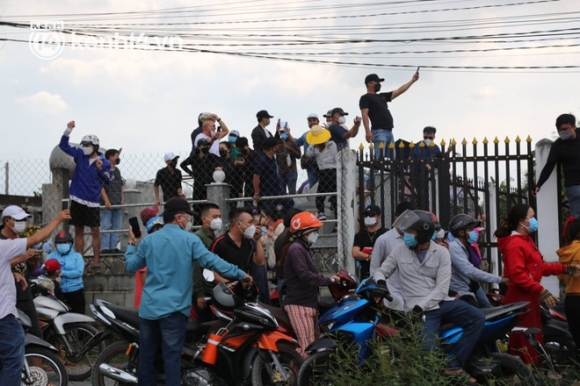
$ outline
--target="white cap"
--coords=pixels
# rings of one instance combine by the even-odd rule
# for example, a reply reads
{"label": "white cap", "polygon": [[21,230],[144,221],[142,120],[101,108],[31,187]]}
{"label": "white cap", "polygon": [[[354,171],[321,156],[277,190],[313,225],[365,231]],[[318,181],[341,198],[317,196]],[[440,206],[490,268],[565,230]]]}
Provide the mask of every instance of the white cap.
{"label": "white cap", "polygon": [[164,157],[164,161],[169,161],[179,157],[180,156],[176,156],[173,152],[167,152],[169,153],[165,153]]}
{"label": "white cap", "polygon": [[318,115],[316,113],[312,113],[308,115],[307,119],[313,118],[318,119],[319,119]]}
{"label": "white cap", "polygon": [[30,215],[25,212],[22,208],[14,205],[12,205],[5,208],[2,213],[2,220],[6,217],[10,217],[15,219],[16,220],[22,220],[30,216]]}

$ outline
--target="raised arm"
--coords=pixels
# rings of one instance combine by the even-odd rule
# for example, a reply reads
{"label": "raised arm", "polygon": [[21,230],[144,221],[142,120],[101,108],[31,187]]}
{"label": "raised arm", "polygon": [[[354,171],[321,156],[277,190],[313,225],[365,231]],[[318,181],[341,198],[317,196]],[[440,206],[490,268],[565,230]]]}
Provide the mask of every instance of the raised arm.
{"label": "raised arm", "polygon": [[407,91],[419,78],[419,74],[417,71],[413,76],[411,80],[392,92],[392,95],[391,100],[393,100],[400,95]]}

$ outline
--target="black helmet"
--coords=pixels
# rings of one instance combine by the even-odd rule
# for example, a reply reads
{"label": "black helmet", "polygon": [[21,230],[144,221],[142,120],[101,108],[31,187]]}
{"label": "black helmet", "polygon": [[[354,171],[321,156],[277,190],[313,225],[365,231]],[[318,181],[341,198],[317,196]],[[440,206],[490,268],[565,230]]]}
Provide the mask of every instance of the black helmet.
{"label": "black helmet", "polygon": [[431,212],[419,210],[407,210],[399,216],[393,225],[395,227],[406,230],[411,229],[417,231],[416,239],[419,244],[420,245],[430,241],[435,231],[435,224],[433,220],[433,216]]}
{"label": "black helmet", "polygon": [[459,231],[480,226],[480,222],[476,220],[472,217],[466,214],[459,214],[452,218],[449,225],[449,229],[453,236],[457,237],[459,235]]}
{"label": "black helmet", "polygon": [[63,230],[59,232],[55,238],[55,244],[64,243],[73,243],[73,239],[70,233],[66,230]]}

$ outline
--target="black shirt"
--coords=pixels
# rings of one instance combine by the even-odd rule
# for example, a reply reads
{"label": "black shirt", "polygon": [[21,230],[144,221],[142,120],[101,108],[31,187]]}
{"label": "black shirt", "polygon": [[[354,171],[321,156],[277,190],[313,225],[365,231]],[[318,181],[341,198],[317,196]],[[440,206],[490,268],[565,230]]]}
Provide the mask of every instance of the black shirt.
{"label": "black shirt", "polygon": [[[193,199],[198,200],[202,200],[207,198],[207,187],[204,186],[213,182],[213,174],[216,168],[222,166],[222,160],[214,154],[207,154],[206,156],[202,157],[198,154],[193,153],[183,161],[180,166],[186,173],[193,177],[194,181],[194,186]],[[226,170],[226,177],[228,174]]]}
{"label": "black shirt", "polygon": [[[381,235],[387,232],[387,229],[382,227],[374,232],[370,232],[365,229],[355,234],[354,240],[353,247],[359,247],[362,251],[365,247],[369,247],[373,248],[376,241]],[[361,270],[361,278],[369,277],[370,273],[370,261],[356,260],[360,264]]]}
{"label": "black shirt", "polygon": [[556,164],[561,164],[563,167],[563,172],[565,180],[565,187],[580,186],[580,159],[579,155],[580,151],[580,129],[576,128],[576,138],[573,140],[565,140],[557,139],[552,145],[549,153],[547,162],[543,169],[537,182],[537,186],[542,186],[550,176]]}
{"label": "black shirt", "polygon": [[232,240],[228,233],[226,233],[215,240],[212,246],[211,251],[226,261],[237,266],[237,267],[245,272],[249,272],[249,270],[255,249],[253,241],[245,237],[243,239],[240,247]]}
{"label": "black shirt", "polygon": [[154,186],[161,186],[163,195],[163,201],[165,202],[174,197],[178,197],[178,189],[181,189],[182,174],[180,170],[177,169],[176,168],[172,174],[166,166],[158,171],[155,179]]}
{"label": "black shirt", "polygon": [[387,104],[387,103],[392,101],[392,91],[387,93],[373,94],[366,94],[362,95],[359,101],[359,105],[360,109],[368,109],[368,115],[371,122],[371,129],[382,129],[391,130],[394,126],[393,118]]}
{"label": "black shirt", "polygon": [[262,196],[275,196],[282,195],[285,193],[282,189],[282,183],[278,173],[277,162],[275,158],[270,158],[264,153],[262,153],[259,158],[254,173],[255,174],[260,176],[259,193]]}
{"label": "black shirt", "polygon": [[[104,188],[110,203],[113,205],[120,205],[122,202],[122,197],[123,181],[120,169],[116,166],[113,172],[114,179],[108,184],[106,184],[102,187]],[[101,205],[104,205],[104,201],[101,197]]]}

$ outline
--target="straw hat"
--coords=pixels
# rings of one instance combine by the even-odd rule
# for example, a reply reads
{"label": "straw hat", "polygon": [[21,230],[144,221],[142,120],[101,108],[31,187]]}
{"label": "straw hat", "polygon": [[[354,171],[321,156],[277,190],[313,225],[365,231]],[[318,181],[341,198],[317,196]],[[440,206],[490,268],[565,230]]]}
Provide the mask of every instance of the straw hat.
{"label": "straw hat", "polygon": [[330,131],[318,125],[314,125],[306,135],[306,140],[309,145],[316,145],[324,143],[328,141],[331,137]]}

